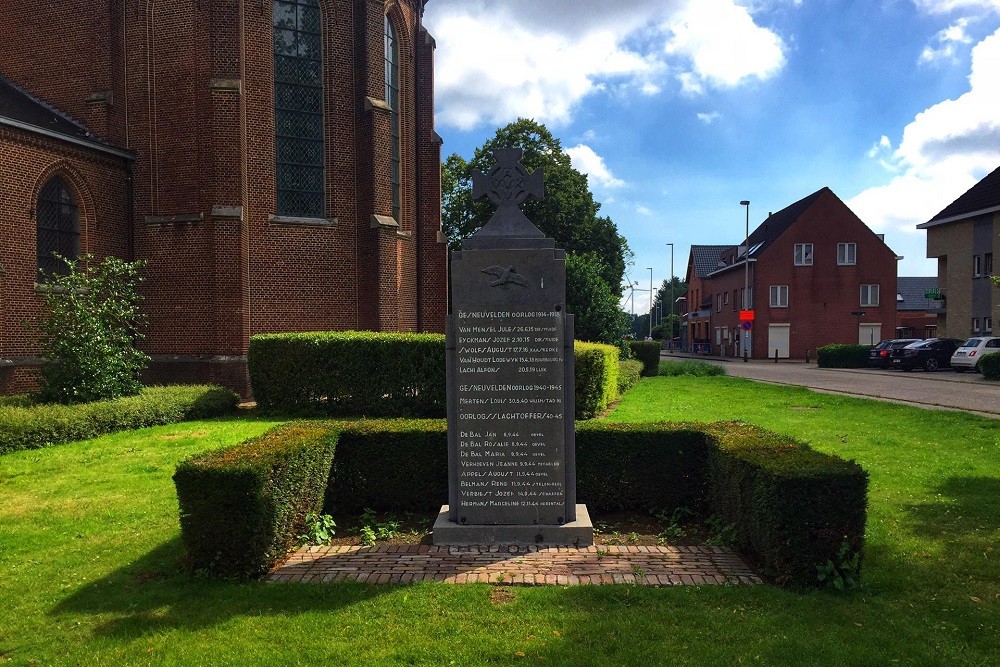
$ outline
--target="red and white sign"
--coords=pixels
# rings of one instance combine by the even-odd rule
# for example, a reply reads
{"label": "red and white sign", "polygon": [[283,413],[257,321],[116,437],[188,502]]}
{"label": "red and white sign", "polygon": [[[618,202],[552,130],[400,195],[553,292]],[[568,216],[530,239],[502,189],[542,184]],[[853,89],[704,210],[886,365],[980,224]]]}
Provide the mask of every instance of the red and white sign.
{"label": "red and white sign", "polygon": [[742,322],[750,322],[754,321],[755,317],[755,312],[752,310],[739,310],[739,320]]}

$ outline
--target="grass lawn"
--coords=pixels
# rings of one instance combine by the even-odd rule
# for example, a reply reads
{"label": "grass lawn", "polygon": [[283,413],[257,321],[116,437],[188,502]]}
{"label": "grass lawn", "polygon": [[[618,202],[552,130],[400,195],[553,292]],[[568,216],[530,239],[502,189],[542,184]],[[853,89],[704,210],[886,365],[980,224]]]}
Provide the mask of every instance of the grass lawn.
{"label": "grass lawn", "polygon": [[743,419],[808,441],[816,448],[858,460],[872,474],[864,590],[848,594],[791,592],[766,586],[656,589],[630,586],[513,588],[513,596],[491,596],[492,586],[424,584],[394,587],[348,584],[326,586],[242,584],[188,576],[182,572],[176,499],[170,477],[178,460],[194,452],[233,443],[264,431],[274,422],[246,417],[164,426],[0,457],[0,664],[235,664],[497,665],[527,663],[585,665],[681,664],[692,665],[997,665],[1000,654],[1000,421],[820,394],[725,377],[644,378],[608,418],[612,420],[692,420]]}

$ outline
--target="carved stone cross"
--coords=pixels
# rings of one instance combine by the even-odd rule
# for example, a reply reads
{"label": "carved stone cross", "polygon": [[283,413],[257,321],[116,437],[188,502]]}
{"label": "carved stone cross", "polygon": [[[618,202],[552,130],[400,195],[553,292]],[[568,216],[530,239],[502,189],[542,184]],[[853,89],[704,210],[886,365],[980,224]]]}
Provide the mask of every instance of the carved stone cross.
{"label": "carved stone cross", "polygon": [[499,206],[485,226],[476,233],[477,236],[505,236],[525,238],[545,237],[543,233],[535,227],[518,207],[531,195],[539,199],[544,199],[544,188],[542,170],[538,169],[530,174],[520,162],[523,153],[520,148],[494,149],[493,154],[497,164],[486,174],[476,170],[472,171],[473,189],[473,200],[485,196]]}

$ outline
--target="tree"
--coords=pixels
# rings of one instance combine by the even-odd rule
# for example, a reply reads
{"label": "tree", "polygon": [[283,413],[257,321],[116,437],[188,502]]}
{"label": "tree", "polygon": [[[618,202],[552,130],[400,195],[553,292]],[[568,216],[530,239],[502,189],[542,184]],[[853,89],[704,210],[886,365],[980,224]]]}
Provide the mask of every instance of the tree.
{"label": "tree", "polygon": [[146,321],[137,307],[141,299],[136,288],[142,281],[139,271],[144,262],[127,262],[112,256],[94,264],[92,256],[85,255],[78,261],[65,260],[69,271],[64,275],[47,275],[44,299],[49,311],[40,323],[44,362],[38,398],[44,402],[77,403],[137,394],[141,389],[139,375],[150,359],[134,346],[143,337],[138,328]]}
{"label": "tree", "polygon": [[525,215],[560,247],[573,254],[591,254],[600,263],[599,274],[614,294],[620,297],[620,287],[626,264],[631,255],[626,241],[610,218],[598,215],[600,207],[589,189],[587,176],[574,169],[560,143],[545,126],[532,120],[522,118],[497,130],[494,137],[475,150],[473,158],[468,162],[455,153],[447,158],[442,167],[442,227],[453,249],[458,249],[462,240],[487,223],[496,206],[485,198],[473,201],[471,175],[473,168],[486,173],[494,166],[493,149],[518,146],[523,152],[521,162],[530,173],[541,167],[544,173],[545,195],[543,200],[529,198],[522,206]]}
{"label": "tree", "polygon": [[579,340],[612,344],[620,344],[627,328],[629,316],[619,308],[619,300],[601,276],[602,265],[591,253],[577,255],[567,254],[566,259],[567,287],[567,310],[575,315],[575,337]]}

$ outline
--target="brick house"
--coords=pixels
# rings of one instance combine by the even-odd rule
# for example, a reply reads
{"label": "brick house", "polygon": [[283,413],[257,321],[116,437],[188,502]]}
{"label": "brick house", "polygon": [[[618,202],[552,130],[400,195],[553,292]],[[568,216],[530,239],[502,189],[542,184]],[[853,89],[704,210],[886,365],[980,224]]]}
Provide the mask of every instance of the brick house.
{"label": "brick house", "polygon": [[[749,235],[749,254],[742,245],[721,254],[724,266],[706,276],[713,285],[712,322],[713,352],[742,357],[744,345],[753,358],[778,357],[815,357],[817,348],[830,343],[871,343],[894,336],[896,317],[896,254],[873,232],[826,186],[770,216]],[[756,313],[751,332],[741,333],[739,311],[745,304]],[[751,291],[745,300],[744,283],[747,279]]]}
{"label": "brick house", "polygon": [[943,305],[941,300],[932,297],[938,292],[938,279],[934,277],[897,277],[897,316],[895,338],[931,338],[937,336],[937,316]]}
{"label": "brick house", "polygon": [[735,246],[723,245],[692,245],[690,249],[686,275],[686,282],[688,289],[686,295],[687,312],[684,319],[684,325],[687,331],[686,344],[688,350],[707,352],[711,351],[712,333],[711,317],[712,311],[712,282],[706,277],[720,268],[721,255],[725,252],[734,250]]}
{"label": "brick house", "polygon": [[8,0],[0,8],[0,172],[0,393],[30,388],[38,353],[31,331],[20,324],[39,315],[45,286],[39,270],[57,270],[50,253],[112,255],[147,261],[144,309],[150,320],[145,347],[153,358],[149,381],[213,381],[247,392],[246,357],[250,335],[266,332],[320,330],[442,331],[447,305],[446,243],[440,231],[440,139],[433,130],[433,40],[421,24],[424,0],[218,0],[199,2]]}
{"label": "brick house", "polygon": [[993,324],[1000,316],[1000,296],[988,277],[995,274],[994,258],[1000,250],[1000,166],[927,222],[916,227],[927,231],[927,256],[938,260],[939,289],[945,300],[944,307],[937,315],[938,335],[942,337],[965,338],[971,335],[997,335]]}

